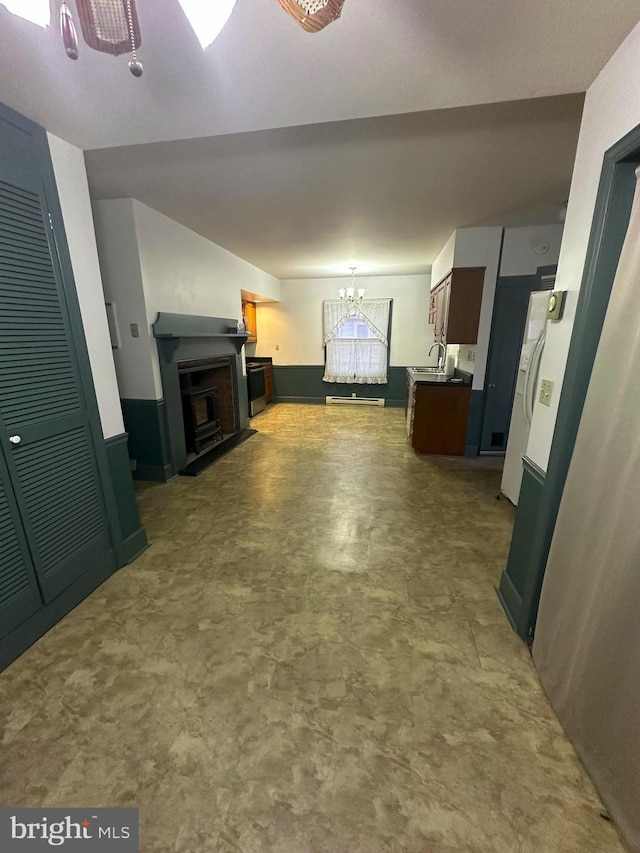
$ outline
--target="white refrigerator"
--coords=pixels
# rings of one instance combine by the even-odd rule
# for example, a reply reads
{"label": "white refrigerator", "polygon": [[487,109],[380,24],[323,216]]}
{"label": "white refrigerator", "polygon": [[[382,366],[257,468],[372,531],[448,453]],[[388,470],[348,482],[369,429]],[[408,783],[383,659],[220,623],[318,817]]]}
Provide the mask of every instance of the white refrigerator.
{"label": "white refrigerator", "polygon": [[504,463],[501,492],[517,507],[523,473],[522,460],[527,447],[534,405],[537,396],[539,367],[545,341],[546,319],[549,291],[537,291],[531,292],[520,359]]}

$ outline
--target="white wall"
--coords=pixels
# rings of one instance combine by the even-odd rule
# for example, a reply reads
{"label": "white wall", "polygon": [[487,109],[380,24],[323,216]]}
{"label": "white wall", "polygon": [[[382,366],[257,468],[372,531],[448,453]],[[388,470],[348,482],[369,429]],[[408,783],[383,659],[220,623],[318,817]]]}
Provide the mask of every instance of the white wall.
{"label": "white wall", "polygon": [[[337,298],[339,288],[348,286],[350,282],[345,278],[287,280],[281,282],[281,302],[277,304],[259,304],[257,308],[258,340],[255,355],[272,357],[275,365],[322,365],[324,361],[322,329],[322,300]],[[433,343],[433,329],[427,325],[431,276],[427,275],[358,277],[356,286],[365,288],[367,297],[389,297],[393,299],[390,359],[390,366],[426,365],[429,346]]]}
{"label": "white wall", "polygon": [[[178,223],[133,199],[95,201],[94,211],[106,295],[116,304],[123,347],[115,352],[121,398],[161,399],[162,389],[156,344],[151,328],[159,311],[241,319],[241,289],[271,299],[280,298],[280,281]],[[139,325],[140,338],[133,339],[128,328],[132,322]]]}
{"label": "white wall", "polygon": [[[118,381],[120,397],[124,399],[159,399],[162,395],[161,388],[156,385],[150,352],[155,343],[150,332],[144,298],[132,199],[116,199],[94,202],[93,209],[97,241],[103,280],[105,300],[114,303],[116,309],[121,347],[113,351]],[[140,337],[131,337],[130,324],[137,324]]]}
{"label": "white wall", "polygon": [[[527,275],[535,275],[539,266],[551,266],[558,263],[563,231],[563,224],[559,222],[556,224],[510,228],[505,229],[499,277]],[[543,255],[536,251],[536,247],[540,247],[546,244],[549,250]]]}
{"label": "white wall", "polygon": [[455,234],[454,267],[485,267],[485,273],[477,342],[475,347],[461,347],[462,356],[470,349],[476,355],[473,364],[459,361],[459,367],[471,371],[472,367],[474,375],[472,389],[482,389],[484,385],[493,310],[503,231],[501,227],[458,228]]}
{"label": "white wall", "polygon": [[454,264],[454,256],[456,241],[456,234],[455,230],[432,264],[431,277],[432,287],[436,286],[452,268]]}
{"label": "white wall", "polygon": [[563,318],[559,323],[550,324],[540,370],[540,377],[554,381],[554,390],[550,407],[535,405],[527,455],[545,471],[547,467],[577,302],[578,292],[580,287],[604,154],[606,150],[640,122],[640,87],[636,84],[640,77],[640,23],[630,34],[588,90],[586,98],[574,169],[555,288],[569,291]]}
{"label": "white wall", "polygon": [[[155,322],[158,312],[166,312],[230,318],[238,321],[242,316],[242,290],[274,299],[280,298],[280,284],[279,280],[160,213],[134,200],[133,206],[148,324],[149,328]],[[151,351],[155,387],[158,398],[162,393],[162,388],[157,348],[154,344]]]}
{"label": "white wall", "polygon": [[48,139],[77,292],[104,437],[108,438],[123,433],[124,429],[105,308],[83,151],[48,132]]}

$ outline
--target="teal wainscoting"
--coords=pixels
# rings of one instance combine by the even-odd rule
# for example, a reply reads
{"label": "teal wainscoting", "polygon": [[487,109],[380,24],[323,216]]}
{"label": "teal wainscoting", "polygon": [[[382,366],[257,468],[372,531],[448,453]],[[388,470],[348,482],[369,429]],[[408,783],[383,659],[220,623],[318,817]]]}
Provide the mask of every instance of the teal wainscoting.
{"label": "teal wainscoting", "polygon": [[383,397],[388,407],[399,407],[404,406],[407,376],[405,367],[389,367],[389,380],[387,384],[344,384],[323,382],[324,365],[273,365],[274,381],[274,402],[283,403],[325,404],[325,396],[350,396],[355,393],[359,397]]}
{"label": "teal wainscoting", "polygon": [[134,479],[147,480],[158,482],[167,482],[173,475],[167,430],[166,409],[164,400],[121,399],[124,422],[128,435],[129,458],[134,462],[132,474]]}
{"label": "teal wainscoting", "polygon": [[485,391],[481,389],[479,390],[472,390],[470,404],[466,439],[465,442],[465,457],[475,457],[479,455],[484,413],[485,401]]}
{"label": "teal wainscoting", "polygon": [[141,524],[135,495],[130,467],[128,449],[128,437],[125,433],[105,440],[105,445],[110,473],[114,492],[122,539],[117,549],[119,566],[125,565],[133,561],[148,545],[145,531]]}
{"label": "teal wainscoting", "polygon": [[508,618],[514,628],[523,639],[527,639],[526,634],[530,621],[531,596],[530,591],[532,580],[540,576],[540,567],[537,563],[536,552],[532,548],[532,543],[538,522],[538,517],[545,480],[545,473],[534,463],[525,457],[523,461],[523,476],[510,549],[506,568],[503,570],[498,591],[498,595]]}

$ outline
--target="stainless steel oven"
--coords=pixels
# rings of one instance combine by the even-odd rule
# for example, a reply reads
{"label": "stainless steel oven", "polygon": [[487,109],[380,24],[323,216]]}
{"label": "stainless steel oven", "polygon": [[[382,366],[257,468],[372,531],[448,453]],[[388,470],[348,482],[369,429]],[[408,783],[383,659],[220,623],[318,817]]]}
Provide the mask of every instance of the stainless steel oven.
{"label": "stainless steel oven", "polygon": [[257,363],[247,363],[247,373],[249,408],[249,416],[252,417],[262,411],[266,408],[265,383],[265,368],[263,364]]}

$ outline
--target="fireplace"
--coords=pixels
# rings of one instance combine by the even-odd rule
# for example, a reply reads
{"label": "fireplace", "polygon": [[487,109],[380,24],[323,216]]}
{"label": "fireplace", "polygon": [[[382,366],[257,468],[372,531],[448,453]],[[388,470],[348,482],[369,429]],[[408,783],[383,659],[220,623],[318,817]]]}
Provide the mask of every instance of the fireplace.
{"label": "fireplace", "polygon": [[166,313],[160,312],[153,326],[153,334],[156,339],[163,392],[164,423],[161,427],[160,439],[166,461],[163,480],[179,474],[196,475],[256,432],[248,428],[247,384],[243,377],[241,352],[247,336],[229,332],[229,328],[237,329],[237,319]]}

